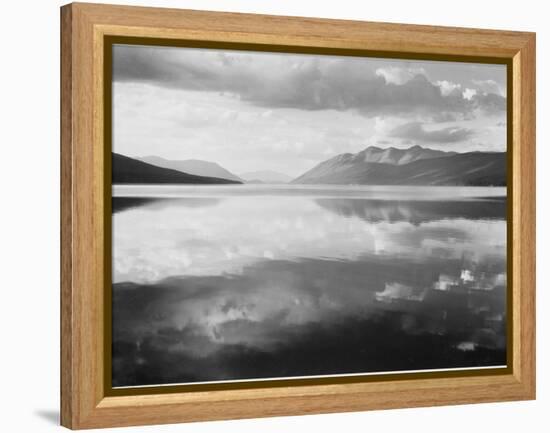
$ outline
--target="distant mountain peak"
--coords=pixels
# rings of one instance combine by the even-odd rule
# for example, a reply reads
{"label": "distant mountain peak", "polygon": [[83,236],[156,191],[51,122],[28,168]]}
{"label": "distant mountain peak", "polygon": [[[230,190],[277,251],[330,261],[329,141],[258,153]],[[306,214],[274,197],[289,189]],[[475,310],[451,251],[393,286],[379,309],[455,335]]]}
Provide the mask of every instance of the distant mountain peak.
{"label": "distant mountain peak", "polygon": [[201,176],[213,177],[230,180],[238,182],[243,182],[240,178],[215,162],[197,159],[176,160],[172,160],[157,156],[152,155],[148,156],[137,158],[137,159],[144,162],[164,168],[176,170],[194,175]]}
{"label": "distant mountain peak", "polygon": [[383,152],[387,151],[394,152],[392,151],[406,152],[414,150],[425,150],[429,151],[444,152],[426,147],[422,147],[421,145],[416,144],[406,148],[398,148],[394,146],[390,146],[385,148],[381,148],[377,146],[373,145],[368,146],[364,149],[358,153],[367,151],[376,152]]}
{"label": "distant mountain peak", "polygon": [[355,154],[340,154],[330,160],[337,161],[343,160],[347,162],[364,162],[381,163],[395,165],[403,165],[421,159],[440,157],[454,155],[456,152],[446,152],[422,147],[418,145],[414,145],[409,148],[402,149],[391,146],[386,148],[382,148],[375,146],[369,146]]}
{"label": "distant mountain peak", "polygon": [[376,152],[380,152],[384,150],[384,149],[381,148],[376,146],[368,146],[368,147],[364,149],[364,151],[371,150],[369,151]]}

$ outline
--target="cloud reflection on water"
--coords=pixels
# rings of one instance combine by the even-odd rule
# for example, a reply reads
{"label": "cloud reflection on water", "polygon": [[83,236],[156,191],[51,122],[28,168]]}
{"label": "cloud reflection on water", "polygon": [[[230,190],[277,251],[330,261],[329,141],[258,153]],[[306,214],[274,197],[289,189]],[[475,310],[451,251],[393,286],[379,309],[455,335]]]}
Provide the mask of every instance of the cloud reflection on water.
{"label": "cloud reflection on water", "polygon": [[489,365],[502,365],[505,361],[505,290],[506,279],[504,201],[495,199],[456,203],[290,197],[242,197],[144,200],[131,206],[118,206],[114,216],[113,285],[113,378],[115,386],[233,379]]}
{"label": "cloud reflection on water", "polygon": [[[443,254],[455,257],[469,256],[504,255],[506,225],[502,218],[506,207],[499,200],[447,203],[421,202],[389,202],[377,200],[333,199],[312,200],[301,197],[233,197],[224,199],[201,198],[146,201],[140,208],[115,214],[113,223],[115,236],[113,247],[114,271],[113,282],[130,281],[148,283],[175,275],[206,275],[242,272],[243,267],[261,259],[295,260],[302,258],[332,258],[352,260],[365,253],[405,256],[412,255],[417,259]],[[450,206],[454,209],[446,219],[445,212]],[[475,209],[477,217],[472,219]]]}

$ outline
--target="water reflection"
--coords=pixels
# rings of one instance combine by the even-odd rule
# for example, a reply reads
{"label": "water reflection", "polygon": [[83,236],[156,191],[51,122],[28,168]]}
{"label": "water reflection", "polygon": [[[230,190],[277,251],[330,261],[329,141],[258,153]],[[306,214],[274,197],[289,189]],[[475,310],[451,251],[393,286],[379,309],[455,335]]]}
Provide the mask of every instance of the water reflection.
{"label": "water reflection", "polygon": [[194,193],[191,197],[114,197],[113,227],[113,386],[404,370],[495,365],[505,365],[506,236],[505,199],[481,196],[440,201],[369,198],[331,196],[327,194],[271,194],[220,195]]}
{"label": "water reflection", "polygon": [[338,198],[315,199],[317,204],[327,210],[345,217],[357,217],[368,222],[396,222],[405,221],[416,225],[421,223],[445,219],[471,219],[475,220],[484,219],[502,219],[506,213],[506,201],[504,197],[488,197],[468,201],[466,206],[464,201],[439,200],[435,205],[433,201],[418,200],[414,201],[390,200],[374,200]]}
{"label": "water reflection", "polygon": [[116,213],[131,209],[135,209],[141,207],[145,207],[150,210],[161,210],[174,205],[193,208],[196,207],[206,207],[215,206],[222,200],[217,198],[179,198],[147,197],[115,197],[112,201],[112,212]]}

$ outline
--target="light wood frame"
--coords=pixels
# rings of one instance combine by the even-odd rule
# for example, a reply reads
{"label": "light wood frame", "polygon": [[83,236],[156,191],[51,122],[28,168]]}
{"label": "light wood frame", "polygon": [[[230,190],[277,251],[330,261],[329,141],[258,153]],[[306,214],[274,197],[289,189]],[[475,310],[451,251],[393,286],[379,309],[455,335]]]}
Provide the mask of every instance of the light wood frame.
{"label": "light wood frame", "polygon": [[[531,399],[535,399],[535,34],[531,33],[289,17],[75,3],[61,7],[61,403],[61,424],[73,429],[334,412]],[[293,47],[314,52],[326,50],[354,50],[413,58],[436,56],[502,59],[510,65],[508,89],[509,111],[509,214],[512,218],[508,225],[509,265],[513,270],[509,282],[511,321],[511,367],[503,374],[402,377],[400,381],[384,378],[373,381],[232,389],[116,396],[107,395],[104,379],[105,331],[106,321],[104,303],[105,270],[104,251],[106,218],[110,218],[109,205],[105,203],[104,184],[104,43],[106,36],[125,36],[230,43]]]}

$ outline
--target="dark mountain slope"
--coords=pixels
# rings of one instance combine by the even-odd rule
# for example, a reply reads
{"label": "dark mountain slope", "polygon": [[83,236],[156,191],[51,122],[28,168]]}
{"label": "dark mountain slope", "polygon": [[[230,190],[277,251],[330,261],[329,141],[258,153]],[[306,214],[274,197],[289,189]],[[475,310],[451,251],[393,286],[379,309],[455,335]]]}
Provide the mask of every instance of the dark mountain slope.
{"label": "dark mountain slope", "polygon": [[175,170],[163,168],[153,165],[116,153],[112,153],[112,183],[115,184],[239,184],[242,182],[218,178],[193,175]]}

